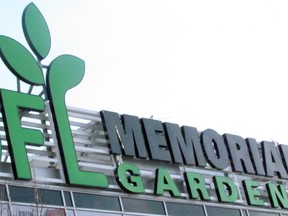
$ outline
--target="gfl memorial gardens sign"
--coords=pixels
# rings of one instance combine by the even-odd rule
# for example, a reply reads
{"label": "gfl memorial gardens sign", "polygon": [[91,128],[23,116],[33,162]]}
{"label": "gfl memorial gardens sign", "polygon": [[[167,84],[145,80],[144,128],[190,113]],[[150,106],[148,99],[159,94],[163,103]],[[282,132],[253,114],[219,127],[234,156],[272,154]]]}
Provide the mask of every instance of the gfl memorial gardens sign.
{"label": "gfl memorial gardens sign", "polygon": [[[122,192],[136,194],[147,194],[143,179],[146,178],[141,172],[137,164],[142,163],[148,164],[152,163],[156,167],[153,176],[153,190],[152,194],[156,197],[167,196],[181,199],[186,191],[191,200],[210,202],[238,203],[240,195],[245,194],[243,205],[264,206],[267,201],[262,198],[263,194],[267,194],[270,207],[277,208],[288,208],[287,186],[288,174],[288,145],[276,145],[270,141],[263,141],[259,143],[253,138],[243,138],[239,135],[227,134],[221,135],[211,128],[200,132],[194,127],[186,126],[150,119],[107,111],[101,111],[100,113],[109,149],[109,154],[122,156],[127,159],[118,164],[114,171],[114,178]],[[1,110],[11,163],[15,180],[31,181],[32,177],[30,164],[27,156],[26,145],[44,146],[44,134],[39,130],[22,126],[20,112],[42,112],[49,106],[54,124],[54,128],[61,157],[66,183],[72,186],[79,186],[109,190],[109,183],[107,175],[103,172],[95,172],[82,170],[79,166],[68,115],[65,99],[66,92],[78,85],[84,77],[85,67],[85,62],[78,57],[66,54],[58,56],[47,66],[40,63],[49,53],[51,45],[51,39],[48,26],[42,14],[35,4],[31,3],[24,10],[22,18],[22,25],[24,34],[30,49],[25,48],[22,44],[7,35],[0,35],[0,55],[1,59],[9,71],[15,75],[17,79],[31,86],[27,94],[19,90],[0,89],[0,96]],[[181,167],[181,177],[176,183],[169,171],[169,166]],[[35,85],[43,89],[42,94],[36,95],[32,93],[32,89]],[[241,176],[242,180],[236,183],[228,173],[234,173]],[[216,174],[209,179],[203,174],[207,171]],[[213,199],[209,190],[215,190],[217,199]],[[179,183],[185,186],[184,192],[179,187]],[[212,185],[207,188],[207,181],[212,181]],[[256,180],[261,178],[261,183]]]}

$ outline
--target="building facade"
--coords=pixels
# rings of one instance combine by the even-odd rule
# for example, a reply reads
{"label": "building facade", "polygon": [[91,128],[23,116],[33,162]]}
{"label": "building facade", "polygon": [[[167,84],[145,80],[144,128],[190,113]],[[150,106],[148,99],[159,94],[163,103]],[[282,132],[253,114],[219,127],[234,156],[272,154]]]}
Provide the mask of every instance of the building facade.
{"label": "building facade", "polygon": [[[113,154],[100,113],[76,108],[68,108],[68,112],[79,169],[88,172],[104,173],[108,180],[108,187],[96,187],[76,185],[67,183],[67,177],[65,177],[65,167],[62,161],[50,109],[46,109],[44,113],[26,112],[21,113],[21,127],[36,130],[41,130],[45,138],[45,142],[43,146],[26,145],[27,155],[31,170],[32,180],[15,179],[5,131],[5,124],[1,120],[1,142],[2,146],[1,169],[1,215],[86,215],[187,215],[208,216],[227,215],[256,216],[260,215],[271,216],[288,215],[285,205],[287,199],[285,194],[278,194],[277,200],[271,205],[271,196],[267,191],[267,184],[283,185],[287,192],[287,181],[276,176],[272,177],[262,176],[233,172],[230,166],[223,171],[209,165],[202,167],[128,156],[122,154]],[[127,168],[124,172],[131,187],[137,188],[137,182],[130,177],[140,177],[143,184],[144,191],[133,192],[128,186],[122,185],[116,171],[121,164],[127,164],[137,168],[138,173]],[[254,201],[249,203],[243,184],[244,179],[259,183],[254,188]],[[195,186],[191,180],[190,189],[185,178],[185,172],[194,173]],[[199,186],[201,179],[205,182],[205,194]],[[222,187],[226,195],[220,197],[218,188]],[[233,183],[236,189],[236,199],[232,198]],[[215,181],[216,176],[225,178],[223,182]],[[262,200],[264,205],[254,202],[258,200]],[[159,174],[159,169],[164,170],[163,175]],[[193,189],[198,188],[198,195]],[[209,197],[205,196],[207,191]],[[122,177],[121,181],[126,181]]]}

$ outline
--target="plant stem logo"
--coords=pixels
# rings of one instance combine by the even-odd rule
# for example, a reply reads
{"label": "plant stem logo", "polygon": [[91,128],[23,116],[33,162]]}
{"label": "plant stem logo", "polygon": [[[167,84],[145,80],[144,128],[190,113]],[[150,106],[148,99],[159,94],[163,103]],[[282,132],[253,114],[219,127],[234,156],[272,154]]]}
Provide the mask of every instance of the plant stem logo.
{"label": "plant stem logo", "polygon": [[[19,113],[19,109],[31,111],[43,112],[46,106],[50,106],[52,112],[59,147],[66,180],[70,184],[103,187],[108,187],[108,181],[106,176],[101,173],[83,171],[79,168],[67,112],[65,100],[65,95],[68,90],[78,85],[83,78],[85,70],[85,65],[84,61],[77,57],[70,55],[61,55],[56,58],[47,66],[43,66],[41,62],[49,53],[51,45],[51,39],[48,26],[43,16],[34,3],[30,3],[25,9],[22,16],[22,26],[25,37],[33,54],[17,41],[7,36],[0,35],[0,56],[7,68],[20,80],[30,85],[28,93],[22,93],[19,88],[15,91],[0,89],[0,103],[8,145],[14,175],[16,179],[30,180],[32,176],[25,146],[26,144],[38,146],[44,145],[44,137],[40,130],[21,127],[21,123]],[[43,98],[39,95],[32,95],[33,86],[39,86],[43,88]],[[47,70],[45,78],[44,75],[44,70]]]}

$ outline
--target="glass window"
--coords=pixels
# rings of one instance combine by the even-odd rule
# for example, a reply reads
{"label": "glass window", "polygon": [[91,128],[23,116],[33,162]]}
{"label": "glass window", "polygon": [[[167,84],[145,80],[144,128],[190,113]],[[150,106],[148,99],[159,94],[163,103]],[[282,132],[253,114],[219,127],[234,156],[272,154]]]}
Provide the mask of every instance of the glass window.
{"label": "glass window", "polygon": [[5,185],[0,185],[0,200],[3,201],[8,201],[6,190]]}
{"label": "glass window", "polygon": [[97,212],[89,211],[77,210],[77,216],[122,216],[122,214],[109,213]]}
{"label": "glass window", "polygon": [[165,215],[165,212],[164,207],[162,202],[158,201],[145,200],[126,198],[122,198],[122,201],[125,213],[126,212],[130,212],[145,213],[156,214]]}
{"label": "glass window", "polygon": [[263,212],[253,211],[249,211],[249,215],[252,216],[279,216],[279,214],[275,213],[269,213]]}
{"label": "glass window", "polygon": [[75,215],[73,210],[67,210],[67,215],[65,216],[74,216]]}
{"label": "glass window", "polygon": [[46,208],[45,208],[41,206],[35,207],[37,206],[26,206],[16,205],[12,205],[13,213],[13,215],[18,216],[32,216],[36,215],[51,216],[65,216],[65,211],[64,209]]}
{"label": "glass window", "polygon": [[2,216],[6,216],[11,215],[10,212],[8,204],[0,203],[0,215]]}
{"label": "glass window", "polygon": [[241,216],[240,210],[234,209],[223,208],[215,207],[208,207],[210,206],[206,207],[207,212],[208,216],[221,216],[225,215],[230,216],[230,215],[237,216]]}
{"label": "glass window", "polygon": [[179,215],[184,216],[189,215],[205,216],[205,215],[204,211],[203,206],[198,205],[186,204],[174,203],[170,203],[166,202],[167,212],[168,210],[168,215],[172,215],[179,216]]}
{"label": "glass window", "polygon": [[72,200],[70,194],[70,192],[64,191],[64,195],[66,204],[66,206],[71,207],[73,207]]}
{"label": "glass window", "polygon": [[243,214],[243,216],[248,216],[247,210],[242,210]]}
{"label": "glass window", "polygon": [[63,205],[61,194],[61,192],[59,191],[48,190],[35,188],[30,188],[13,186],[9,186],[10,194],[12,202],[35,203],[38,204],[54,205],[61,206]]}
{"label": "glass window", "polygon": [[39,189],[39,194],[41,198],[40,202],[47,205],[52,205],[63,206],[63,203],[61,193],[60,191],[48,190],[41,189],[40,191]]}
{"label": "glass window", "polygon": [[13,214],[13,215],[18,216],[26,215],[28,216],[32,216],[37,213],[35,212],[37,211],[35,207],[29,206],[13,205],[12,204]]}
{"label": "glass window", "polygon": [[33,190],[30,188],[17,187],[13,186],[9,186],[9,189],[12,203],[13,202],[20,202],[31,203],[35,203],[35,196]]}
{"label": "glass window", "polygon": [[66,216],[65,214],[65,210],[63,209],[45,208],[41,209],[41,210],[39,215],[50,216]]}
{"label": "glass window", "polygon": [[76,207],[85,208],[100,209],[107,210],[111,210],[120,211],[120,206],[118,197],[108,196],[96,195],[77,193],[73,193],[75,203]]}

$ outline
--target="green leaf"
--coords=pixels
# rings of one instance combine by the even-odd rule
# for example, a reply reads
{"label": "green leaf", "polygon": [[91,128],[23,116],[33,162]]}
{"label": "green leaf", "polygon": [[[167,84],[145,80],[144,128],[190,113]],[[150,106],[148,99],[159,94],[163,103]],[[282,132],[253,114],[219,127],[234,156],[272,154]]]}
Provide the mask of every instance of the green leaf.
{"label": "green leaf", "polygon": [[41,85],[45,84],[45,83],[41,68],[33,56],[25,47],[15,40],[11,38],[4,36],[0,35],[0,56],[5,64],[13,74],[21,80],[29,84],[34,85]]}
{"label": "green leaf", "polygon": [[81,59],[75,56],[66,54],[65,55],[61,55],[52,61],[48,68],[48,70],[46,76],[47,84],[49,89],[50,88],[54,90],[52,91],[59,92],[63,92],[64,90],[63,89],[67,90],[74,87],[80,83],[84,76],[85,70],[85,62]]}
{"label": "green leaf", "polygon": [[30,47],[38,58],[40,60],[44,59],[48,54],[50,50],[51,44],[51,39],[49,29],[47,24],[42,14],[39,10],[35,5],[34,3],[30,3],[25,9],[22,16],[22,26],[24,33],[26,39]]}

